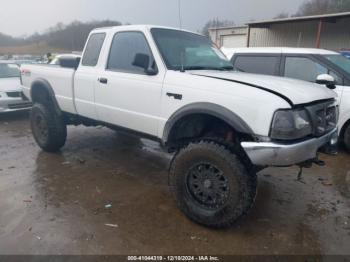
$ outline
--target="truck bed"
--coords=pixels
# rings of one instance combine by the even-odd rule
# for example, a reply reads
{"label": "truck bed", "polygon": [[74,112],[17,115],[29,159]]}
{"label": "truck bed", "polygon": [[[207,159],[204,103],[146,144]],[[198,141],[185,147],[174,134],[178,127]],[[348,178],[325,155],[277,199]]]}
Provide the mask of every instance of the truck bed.
{"label": "truck bed", "polygon": [[26,96],[30,99],[30,89],[34,82],[41,81],[47,81],[54,91],[58,103],[62,111],[72,113],[76,113],[74,102],[74,78],[75,70],[68,68],[64,68],[57,65],[51,65],[47,64],[43,65],[37,65],[29,64],[27,65],[22,65],[21,70],[23,90]]}

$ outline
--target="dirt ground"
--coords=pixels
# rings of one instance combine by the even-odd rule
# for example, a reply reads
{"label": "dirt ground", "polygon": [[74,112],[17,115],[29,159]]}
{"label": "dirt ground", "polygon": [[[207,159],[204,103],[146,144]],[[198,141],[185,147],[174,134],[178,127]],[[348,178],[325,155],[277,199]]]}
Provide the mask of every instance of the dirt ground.
{"label": "dirt ground", "polygon": [[337,156],[321,156],[327,163],[326,167],[314,167],[304,171],[305,184],[296,181],[298,168],[270,168],[259,173],[258,195],[255,205],[249,215],[234,227],[224,230],[212,230],[192,223],[178,210],[168,189],[167,170],[170,156],[164,154],[154,142],[120,134],[105,128],[70,127],[66,145],[59,154],[44,153],[37,147],[32,137],[26,113],[0,115],[0,254],[121,254],[126,255],[213,254],[218,255],[241,254],[301,254],[305,255],[336,254],[350,255],[350,155],[342,152]]}

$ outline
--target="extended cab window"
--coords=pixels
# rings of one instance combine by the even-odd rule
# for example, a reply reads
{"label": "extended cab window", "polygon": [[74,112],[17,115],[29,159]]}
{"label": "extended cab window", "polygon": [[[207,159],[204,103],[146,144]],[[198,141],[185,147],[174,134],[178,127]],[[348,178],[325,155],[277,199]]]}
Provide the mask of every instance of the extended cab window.
{"label": "extended cab window", "polygon": [[145,70],[143,68],[134,65],[135,58],[137,54],[142,54],[146,55],[150,58],[150,65],[154,70],[156,66],[155,62],[147,41],[143,33],[139,32],[120,32],[115,35],[112,43],[108,60],[107,69],[110,70],[126,72],[142,74],[145,74]]}
{"label": "extended cab window", "polygon": [[271,75],[278,75],[279,67],[279,62],[280,58],[277,56],[242,56],[238,55],[234,61],[234,69],[237,71],[260,74]]}
{"label": "extended cab window", "polygon": [[101,50],[105,37],[105,33],[95,33],[97,34],[92,34],[89,39],[86,47],[82,61],[82,65],[85,66],[96,66],[100,55]]}
{"label": "extended cab window", "polygon": [[311,82],[315,82],[317,78],[318,75],[323,74],[327,74],[328,72],[327,68],[320,64],[308,58],[304,57],[286,57],[285,66],[285,71],[284,76],[286,77],[298,79]]}

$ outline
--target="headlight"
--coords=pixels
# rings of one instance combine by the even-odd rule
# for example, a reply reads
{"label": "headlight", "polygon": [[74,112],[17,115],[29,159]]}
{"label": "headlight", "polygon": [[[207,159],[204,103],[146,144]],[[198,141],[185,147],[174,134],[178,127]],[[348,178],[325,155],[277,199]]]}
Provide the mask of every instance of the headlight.
{"label": "headlight", "polygon": [[0,98],[4,97],[5,96],[5,92],[1,92],[0,90]]}
{"label": "headlight", "polygon": [[270,137],[273,139],[284,140],[288,140],[299,139],[307,136],[312,133],[312,128],[310,120],[306,111],[304,110],[278,110],[274,115],[270,133]]}

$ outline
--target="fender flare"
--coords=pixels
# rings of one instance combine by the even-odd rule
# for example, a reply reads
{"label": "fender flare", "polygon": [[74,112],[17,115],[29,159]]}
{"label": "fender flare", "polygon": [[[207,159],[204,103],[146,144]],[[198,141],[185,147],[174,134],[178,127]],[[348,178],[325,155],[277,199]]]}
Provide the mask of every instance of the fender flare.
{"label": "fender flare", "polygon": [[210,115],[219,119],[220,119],[228,124],[238,132],[253,135],[254,133],[250,127],[243,119],[233,112],[222,106],[216,104],[204,102],[198,102],[200,103],[195,103],[187,105],[181,108],[174,113],[168,120],[163,131],[162,142],[164,145],[167,143],[172,129],[179,120],[186,116],[193,114],[205,114]]}
{"label": "fender flare", "polygon": [[61,116],[62,112],[56,99],[56,97],[53,89],[50,83],[46,80],[42,78],[38,78],[32,82],[30,92],[31,99],[34,103],[35,102],[33,99],[33,93],[32,95],[33,89],[34,87],[39,85],[45,89],[49,95],[50,102],[51,102],[57,114]]}
{"label": "fender flare", "polygon": [[350,124],[350,116],[347,112],[347,117],[343,117],[343,118],[339,120],[338,125],[338,130],[340,137],[340,139],[343,139],[343,134],[344,136],[345,131]]}

